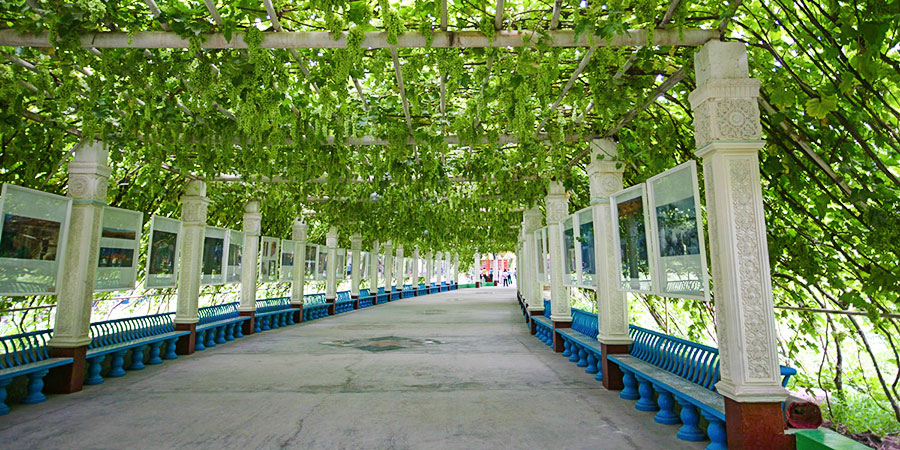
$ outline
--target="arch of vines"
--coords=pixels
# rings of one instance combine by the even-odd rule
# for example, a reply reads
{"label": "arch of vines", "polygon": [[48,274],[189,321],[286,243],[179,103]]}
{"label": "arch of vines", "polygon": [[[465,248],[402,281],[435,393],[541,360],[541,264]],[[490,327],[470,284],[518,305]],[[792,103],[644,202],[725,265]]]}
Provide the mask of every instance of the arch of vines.
{"label": "arch of vines", "polygon": [[[473,253],[514,249],[522,209],[541,200],[550,177],[565,181],[572,211],[590,204],[584,158],[590,138],[616,138],[628,186],[693,157],[693,127],[687,95],[694,87],[693,47],[672,44],[713,38],[747,43],[752,76],[762,81],[760,105],[766,142],[761,157],[773,276],[783,354],[802,368],[801,384],[824,391],[835,419],[857,398],[891,418],[894,429],[900,419],[898,298],[900,287],[900,0],[609,1],[535,0],[494,1],[276,0],[75,0],[0,0],[0,181],[65,194],[66,165],[78,140],[99,139],[111,145],[110,205],[176,217],[185,183],[194,177],[210,182],[210,225],[238,228],[244,200],[262,198],[264,234],[286,237],[296,216],[309,217],[312,240],[320,239],[329,225],[338,225],[343,239],[359,231],[366,241],[390,239],[411,248],[458,251],[462,260]],[[633,311],[673,333],[707,341],[715,337],[711,306],[693,302],[665,305],[661,298],[639,297]],[[277,48],[282,36],[294,36],[295,48]]]}

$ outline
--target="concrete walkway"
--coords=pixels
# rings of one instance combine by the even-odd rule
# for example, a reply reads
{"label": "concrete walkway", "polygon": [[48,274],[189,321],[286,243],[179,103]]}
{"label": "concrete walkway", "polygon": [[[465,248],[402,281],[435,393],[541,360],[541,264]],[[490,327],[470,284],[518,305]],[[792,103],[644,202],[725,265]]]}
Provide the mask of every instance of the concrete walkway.
{"label": "concrete walkway", "polygon": [[704,448],[705,443],[690,444],[676,439],[677,427],[655,424],[650,413],[640,412],[571,363],[528,334],[512,288],[465,289],[411,299],[258,334],[115,379],[71,395],[51,397],[46,403],[34,406],[16,405],[10,414],[0,418],[0,447],[7,449],[158,448],[268,448],[353,449],[513,448],[660,449]]}

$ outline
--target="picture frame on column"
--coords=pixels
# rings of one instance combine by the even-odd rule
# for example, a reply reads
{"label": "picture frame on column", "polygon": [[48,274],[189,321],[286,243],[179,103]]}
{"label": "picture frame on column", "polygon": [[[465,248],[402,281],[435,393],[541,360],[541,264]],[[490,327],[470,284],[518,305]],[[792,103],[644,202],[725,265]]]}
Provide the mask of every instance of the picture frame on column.
{"label": "picture frame on column", "polygon": [[181,249],[182,221],[161,216],[154,215],[151,217],[150,236],[147,253],[146,274],[144,284],[144,288],[172,288],[177,286],[177,280],[180,249]]}
{"label": "picture frame on column", "polygon": [[273,237],[263,236],[260,241],[259,268],[259,282],[278,282],[278,260],[280,256],[279,245],[281,240]]}
{"label": "picture frame on column", "polygon": [[99,292],[135,289],[137,275],[137,267],[143,224],[143,212],[105,206],[103,214],[99,242],[99,252],[95,276],[94,291]]}
{"label": "picture frame on column", "polygon": [[594,225],[593,210],[601,205],[593,205],[576,212],[565,219],[560,230],[560,241],[563,246],[563,253],[565,257],[564,269],[566,272],[563,277],[565,287],[576,287],[595,290],[596,264],[594,250]]}
{"label": "picture frame on column", "polygon": [[242,268],[244,232],[227,229],[228,237],[228,249],[226,259],[226,268],[225,283],[229,284],[234,283],[240,283]]}
{"label": "picture frame on column", "polygon": [[0,296],[56,295],[65,252],[72,206],[72,199],[62,196],[4,183],[0,189]]}
{"label": "picture frame on column", "polygon": [[201,269],[201,285],[224,285],[227,271],[226,265],[230,234],[229,230],[217,227],[207,226],[204,233],[204,240],[202,248]]}
{"label": "picture frame on column", "polygon": [[297,242],[293,240],[281,239],[280,262],[280,266],[278,278],[278,282],[293,282],[293,272],[294,266],[297,262],[296,253]]}
{"label": "picture frame on column", "polygon": [[317,273],[316,280],[323,281],[327,281],[327,270],[328,254],[328,250],[327,246],[319,245],[315,247],[317,247]]}
{"label": "picture frame on column", "polygon": [[306,268],[304,274],[304,281],[315,281],[317,276],[318,246],[307,243],[305,251],[305,262]]}
{"label": "picture frame on column", "polygon": [[632,293],[657,294],[657,289],[655,279],[655,265],[653,243],[653,231],[647,218],[649,214],[647,204],[646,185],[642,183],[613,194],[610,198],[610,203],[614,244],[619,277],[618,290]]}

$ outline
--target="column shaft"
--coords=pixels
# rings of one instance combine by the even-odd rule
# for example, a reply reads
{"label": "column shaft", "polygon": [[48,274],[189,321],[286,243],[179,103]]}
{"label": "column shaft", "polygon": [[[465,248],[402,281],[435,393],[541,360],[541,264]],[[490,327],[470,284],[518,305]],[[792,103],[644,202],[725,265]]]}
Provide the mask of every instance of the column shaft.
{"label": "column shaft", "polygon": [[291,307],[300,309],[300,311],[294,313],[294,322],[299,323],[302,321],[303,313],[305,278],[306,260],[306,248],[308,237],[308,225],[301,220],[295,220],[292,229],[292,239],[296,242],[293,273],[293,278],[291,288]]}
{"label": "column shaft", "polygon": [[[568,290],[563,284],[563,255],[561,237],[561,222],[568,213],[568,203],[564,188],[560,182],[551,181],[546,200],[548,232],[551,266],[550,276],[551,294],[551,319],[555,328],[567,328],[571,326],[572,317]],[[554,351],[563,352],[563,341],[554,331],[553,335]]]}
{"label": "column shaft", "polygon": [[244,240],[241,271],[241,296],[239,310],[241,316],[250,316],[251,318],[243,322],[243,334],[252,334],[254,330],[256,303],[257,265],[258,265],[261,224],[261,218],[258,201],[249,201],[245,206],[245,211],[243,219]]}
{"label": "column shaft", "polygon": [[176,313],[174,321],[176,330],[190,331],[189,335],[178,340],[176,350],[180,354],[192,354],[194,350],[196,324],[198,320],[198,305],[200,289],[202,255],[205,235],[206,219],[209,201],[206,197],[206,186],[203,181],[193,180],[188,183],[185,193],[182,198],[182,229],[179,271],[178,277]]}

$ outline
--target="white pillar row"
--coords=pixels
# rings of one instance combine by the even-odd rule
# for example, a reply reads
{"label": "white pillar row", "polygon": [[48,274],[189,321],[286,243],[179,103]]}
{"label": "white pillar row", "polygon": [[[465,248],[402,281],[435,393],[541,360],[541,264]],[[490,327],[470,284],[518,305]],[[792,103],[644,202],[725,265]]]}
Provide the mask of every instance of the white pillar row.
{"label": "white pillar row", "polygon": [[257,285],[259,249],[261,226],[261,215],[258,201],[249,201],[245,206],[245,212],[243,218],[243,227],[244,237],[241,272],[241,294],[239,310],[241,316],[251,316],[251,320],[243,321],[243,334],[252,334],[254,329],[254,318],[256,306],[256,289]]}
{"label": "white pillar row", "polygon": [[418,246],[415,246],[413,254],[413,274],[411,283],[414,289],[418,289],[419,277],[419,273],[420,255],[419,251]]}
{"label": "white pillar row", "polygon": [[618,289],[619,274],[615,248],[615,237],[609,205],[609,197],[623,188],[623,170],[617,167],[617,143],[610,139],[597,139],[590,143],[591,162],[586,167],[589,181],[591,205],[600,204],[593,212],[593,221],[595,229],[595,260],[597,265],[596,290],[596,303],[598,314],[598,340],[601,344],[602,354],[601,360],[604,386],[608,389],[622,389],[622,373],[617,365],[608,363],[607,355],[628,353],[628,346],[632,341],[629,335],[629,324],[628,305],[626,295]]}
{"label": "white pillar row", "polygon": [[302,310],[295,313],[295,322],[298,323],[302,320],[302,311],[304,300],[306,248],[308,237],[308,225],[301,220],[295,220],[292,226],[292,238],[295,242],[295,253],[292,277],[291,294],[291,306]]}
{"label": "white pillar row", "polygon": [[434,266],[433,253],[429,251],[426,255],[426,270],[425,283],[426,287],[430,286],[432,281],[433,272]]}
{"label": "white pillar row", "polygon": [[450,281],[454,284],[458,284],[459,276],[459,254],[455,251],[452,256],[451,271],[451,279]]}
{"label": "white pillar row", "polygon": [[398,245],[396,251],[396,289],[401,292],[405,283],[405,263],[404,250],[402,245]]}
{"label": "white pillar row", "polygon": [[360,233],[353,233],[351,237],[352,267],[351,265],[351,286],[350,290],[351,298],[355,300],[358,299],[360,290],[361,268],[363,259],[362,252],[362,239]]}
{"label": "white pillar row", "polygon": [[368,256],[369,256],[368,272],[367,276],[369,293],[372,295],[376,295],[378,284],[378,257],[380,246],[378,241],[374,241]]}
{"label": "white pillar row", "polygon": [[326,302],[333,303],[336,297],[336,270],[337,256],[338,234],[337,228],[335,226],[331,226],[326,234],[327,259],[326,266]]}
{"label": "white pillar row", "polygon": [[538,256],[535,240],[535,231],[541,227],[542,218],[542,214],[538,206],[533,206],[524,211],[523,216],[523,226],[525,231],[524,254],[524,261],[520,261],[520,270],[518,275],[519,283],[523,288],[528,311],[530,315],[542,315],[544,310],[542,286],[537,279],[537,272]]}
{"label": "white pillar row", "polygon": [[102,142],[94,141],[90,143],[80,143],[75,150],[74,158],[68,165],[68,189],[67,196],[73,199],[67,241],[67,247],[62,261],[61,276],[57,284],[57,306],[53,336],[49,343],[54,357],[70,357],[75,360],[73,364],[55,368],[47,379],[47,391],[58,393],[68,393],[82,390],[87,346],[91,343],[90,332],[91,311],[97,263],[99,256],[99,240],[110,172],[108,165],[108,150]]}
{"label": "white pillar row", "polygon": [[[563,284],[563,254],[561,242],[561,223],[568,214],[568,200],[562,183],[551,180],[545,201],[547,213],[548,236],[551,265],[550,275],[551,297],[551,314],[550,318],[555,328],[566,328],[571,326],[572,317],[568,290]],[[554,351],[563,352],[563,343],[557,333],[553,333],[554,339]]]}
{"label": "white pillar row", "polygon": [[384,284],[384,290],[386,293],[390,293],[393,285],[393,250],[392,241],[389,240],[385,243],[384,248],[384,273],[385,277]]}
{"label": "white pillar row", "polygon": [[[737,448],[759,448],[760,444],[784,440],[781,423],[780,404],[788,394],[781,384],[768,248],[759,167],[758,151],[766,145],[762,139],[758,105],[760,81],[749,77],[746,47],[742,43],[710,41],[695,54],[696,89],[690,93],[689,99],[694,116],[696,155],[702,158],[706,193],[710,247],[721,377],[715,388],[725,399],[728,445]],[[768,420],[747,420],[762,415]]]}
{"label": "white pillar row", "polygon": [[179,271],[177,283],[177,296],[176,311],[174,322],[176,330],[189,330],[192,334],[186,339],[179,339],[176,351],[180,354],[190,354],[194,352],[195,328],[198,321],[198,303],[200,290],[202,257],[209,200],[206,196],[206,183],[199,180],[193,180],[187,183],[185,192],[182,198],[182,226]]}

